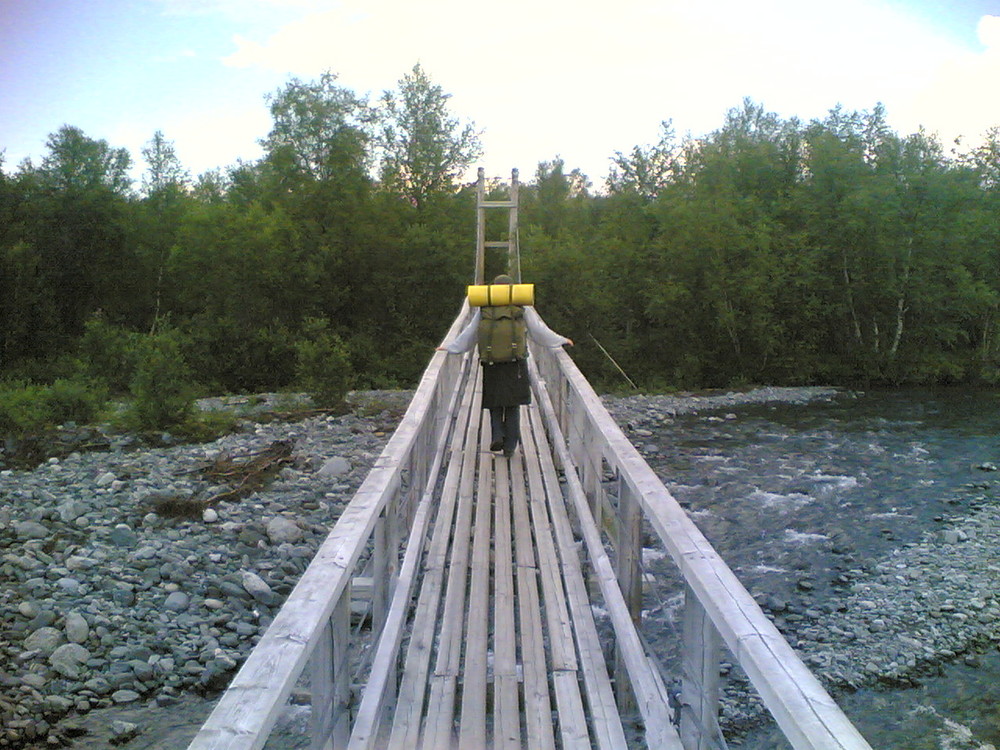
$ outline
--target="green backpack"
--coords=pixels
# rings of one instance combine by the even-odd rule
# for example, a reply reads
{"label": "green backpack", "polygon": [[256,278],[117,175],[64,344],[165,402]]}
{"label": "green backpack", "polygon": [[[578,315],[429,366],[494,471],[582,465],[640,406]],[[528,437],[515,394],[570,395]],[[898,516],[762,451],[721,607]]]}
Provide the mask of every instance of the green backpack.
{"label": "green backpack", "polygon": [[526,327],[523,308],[516,305],[481,307],[481,317],[478,330],[479,357],[485,363],[509,362],[523,359],[527,356],[526,337]]}

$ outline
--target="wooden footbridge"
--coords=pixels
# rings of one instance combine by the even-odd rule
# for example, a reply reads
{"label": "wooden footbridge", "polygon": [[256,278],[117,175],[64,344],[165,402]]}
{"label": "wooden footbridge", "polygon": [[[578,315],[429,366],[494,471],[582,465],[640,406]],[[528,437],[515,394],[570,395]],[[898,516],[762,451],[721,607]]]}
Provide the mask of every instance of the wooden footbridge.
{"label": "wooden footbridge", "polygon": [[[722,655],[742,668],[793,748],[861,750],[870,748],[626,438],[565,351],[535,348],[529,357],[534,403],[522,409],[522,447],[509,459],[489,451],[489,422],[480,406],[480,368],[475,357],[435,353],[396,432],[300,580],[190,746],[190,750],[284,748],[288,738],[268,738],[298,685],[309,691],[311,748],[612,749],[637,748],[712,750],[728,747],[718,725]],[[685,587],[679,681],[665,677],[643,634],[642,538],[649,533],[657,538],[677,566]],[[445,340],[460,331],[472,313],[465,304]]]}

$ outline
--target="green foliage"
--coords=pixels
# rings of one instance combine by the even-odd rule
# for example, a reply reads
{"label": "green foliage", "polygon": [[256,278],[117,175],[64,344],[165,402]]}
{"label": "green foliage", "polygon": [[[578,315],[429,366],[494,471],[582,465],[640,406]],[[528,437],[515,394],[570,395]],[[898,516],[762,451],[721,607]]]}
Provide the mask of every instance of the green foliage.
{"label": "green foliage", "polygon": [[44,386],[15,383],[0,385],[0,435],[28,435],[38,433],[53,423],[53,418],[48,397],[48,389]]}
{"label": "green foliage", "polygon": [[482,153],[478,132],[470,121],[463,125],[450,111],[448,106],[449,94],[433,82],[418,63],[411,71],[398,81],[398,90],[385,93],[379,115],[379,144],[382,156],[381,177],[386,186],[421,207],[433,196],[451,188],[456,180]]}
{"label": "green foliage", "polygon": [[294,376],[295,360],[294,341],[285,327],[258,327],[227,316],[217,317],[199,315],[188,321],[184,346],[185,357],[192,371],[198,373],[198,381],[206,388],[215,392],[231,392],[240,393],[283,388],[290,384]]}
{"label": "green foliage", "polygon": [[365,172],[369,158],[367,147],[371,139],[370,116],[366,102],[351,91],[336,84],[336,75],[328,71],[311,83],[293,79],[268,98],[273,121],[273,128],[263,143],[274,165],[279,166],[284,176],[296,175],[300,180],[337,181],[351,177],[352,172]]}
{"label": "green foliage", "polygon": [[110,147],[106,141],[88,138],[78,127],[65,125],[48,137],[47,145],[49,152],[42,162],[41,173],[47,185],[55,190],[82,191],[104,188],[123,195],[129,189],[131,181],[127,174],[131,166],[131,157],[126,149]]}
{"label": "green foliage", "polygon": [[195,391],[191,374],[182,354],[182,338],[176,330],[167,330],[145,338],[140,346],[138,364],[131,386],[133,401],[130,408],[129,417],[134,427],[145,430],[169,429],[182,424],[189,418],[192,412]]}
{"label": "green foliage", "polygon": [[[451,98],[417,65],[375,103],[339,85],[330,72],[312,81],[293,79],[267,99],[274,124],[261,142],[265,156],[189,179],[170,142],[158,130],[142,152],[147,168],[138,194],[131,191],[128,154],[67,125],[51,135],[39,166],[26,161],[12,174],[0,163],[0,375],[38,384],[4,389],[6,424],[33,429],[68,413],[87,414],[88,381],[105,383],[113,394],[136,393],[135,422],[185,430],[193,377],[215,392],[251,392],[305,385],[323,401],[336,403],[349,382],[358,387],[412,387],[457,308],[472,271],[471,243],[475,233],[475,190],[457,185],[481,151],[477,131],[450,111]],[[914,384],[1000,381],[1000,130],[995,129],[970,153],[949,153],[928,133],[898,134],[889,129],[882,105],[860,113],[837,108],[809,123],[781,117],[745,100],[711,134],[676,139],[667,120],[655,144],[617,150],[604,191],[595,193],[586,175],[557,158],[541,163],[521,191],[520,238],[523,277],[537,285],[539,311],[553,327],[577,340],[572,355],[594,382],[618,385],[624,381],[595,339],[633,379],[648,387],[722,387],[748,382]],[[492,211],[487,235],[503,239],[506,217]],[[487,276],[505,270],[506,258],[494,252],[487,256]],[[149,337],[166,321],[173,329]]]}
{"label": "green foliage", "polygon": [[108,393],[104,385],[100,382],[78,379],[56,379],[48,389],[47,397],[50,412],[55,422],[59,424],[71,421],[80,424],[90,423],[97,419],[107,405]]}
{"label": "green foliage", "polygon": [[17,436],[34,435],[61,424],[69,422],[86,423],[93,421],[107,405],[107,394],[101,385],[77,379],[58,379],[50,385],[42,385],[14,382],[0,384],[0,434]]}
{"label": "green foliage", "polygon": [[328,321],[316,317],[305,320],[301,337],[295,344],[296,360],[296,383],[311,395],[315,404],[321,407],[337,407],[341,406],[349,388],[351,369],[348,351],[340,337],[330,331]]}
{"label": "green foliage", "polygon": [[202,443],[211,442],[225,435],[236,431],[239,424],[239,419],[234,413],[224,410],[189,414],[183,421],[173,426],[171,431],[177,436],[194,443]]}
{"label": "green foliage", "polygon": [[118,326],[111,325],[104,316],[99,314],[91,317],[84,325],[84,332],[79,342],[79,350],[86,374],[92,378],[101,380],[106,383],[113,393],[122,394],[127,392],[136,373],[137,363],[141,353],[141,335]]}

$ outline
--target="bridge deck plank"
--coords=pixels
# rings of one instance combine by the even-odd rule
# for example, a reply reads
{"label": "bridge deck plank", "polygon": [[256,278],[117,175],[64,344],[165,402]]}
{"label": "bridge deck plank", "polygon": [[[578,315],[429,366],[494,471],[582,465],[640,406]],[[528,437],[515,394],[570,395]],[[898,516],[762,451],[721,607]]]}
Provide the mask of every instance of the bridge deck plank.
{"label": "bridge deck plank", "polygon": [[531,525],[526,497],[523,457],[519,451],[513,457],[511,463],[511,493],[514,529],[519,631],[521,635],[521,656],[523,667],[524,718],[526,727],[527,747],[543,750],[556,750],[552,722],[552,709],[548,681],[548,673],[541,610],[538,569],[536,565]]}
{"label": "bridge deck plank", "polygon": [[[606,664],[590,601],[567,510],[552,455],[547,451],[537,450],[545,484],[549,511],[551,515],[559,552],[562,577],[567,589],[567,600],[571,614],[579,661],[595,744],[601,750],[626,750],[627,744]],[[536,406],[532,406],[530,424],[536,445],[545,445],[544,427]]]}
{"label": "bridge deck plank", "polygon": [[[455,439],[448,473],[455,466],[459,467],[459,480],[454,492],[443,492],[433,531],[430,549],[424,562],[423,577],[418,600],[413,616],[409,646],[407,650],[388,748],[414,748],[420,732],[423,706],[436,629],[435,625],[447,566],[452,524],[460,503],[460,498],[471,496],[475,474],[474,459],[479,438],[479,426],[476,420],[468,419],[463,443]],[[478,380],[471,407],[473,412],[479,411],[480,395]]]}
{"label": "bridge deck plank", "polygon": [[573,633],[573,625],[569,614],[567,600],[546,502],[544,485],[532,430],[528,429],[523,432],[526,470],[529,487],[529,502],[543,597],[546,604],[544,610],[551,653],[553,692],[556,703],[561,745],[564,750],[589,750],[591,746],[585,709],[581,692]]}
{"label": "bridge deck plank", "polygon": [[386,705],[390,748],[471,747],[565,749],[597,748],[623,750],[626,746],[623,726],[617,710],[558,479],[551,455],[538,456],[538,445],[545,446],[541,419],[526,408],[522,448],[510,459],[488,452],[489,424],[478,402],[465,401],[464,408],[472,409],[466,434],[454,439],[464,442],[462,456],[452,453],[452,461],[462,461],[462,479],[453,499],[444,498],[433,530],[404,658],[402,678],[395,705]]}
{"label": "bridge deck plank", "polygon": [[463,671],[461,722],[459,747],[485,747],[486,735],[490,579],[490,564],[492,531],[491,522],[490,485],[493,475],[490,457],[481,451],[472,562],[465,656]]}

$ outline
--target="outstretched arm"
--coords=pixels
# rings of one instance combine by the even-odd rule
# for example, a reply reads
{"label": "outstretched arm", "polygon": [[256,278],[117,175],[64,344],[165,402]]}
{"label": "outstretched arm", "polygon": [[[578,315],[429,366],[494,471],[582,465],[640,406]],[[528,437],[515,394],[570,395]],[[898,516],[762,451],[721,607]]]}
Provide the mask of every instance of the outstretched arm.
{"label": "outstretched arm", "polygon": [[460,354],[471,350],[477,342],[477,337],[478,327],[481,316],[480,308],[476,308],[471,320],[452,342],[444,344],[436,348],[439,350],[444,350],[454,354]]}
{"label": "outstretched arm", "polygon": [[533,306],[527,306],[524,308],[525,320],[528,332],[533,341],[543,346],[550,348],[554,348],[563,345],[574,345],[572,340],[555,332],[547,326],[535,310]]}

